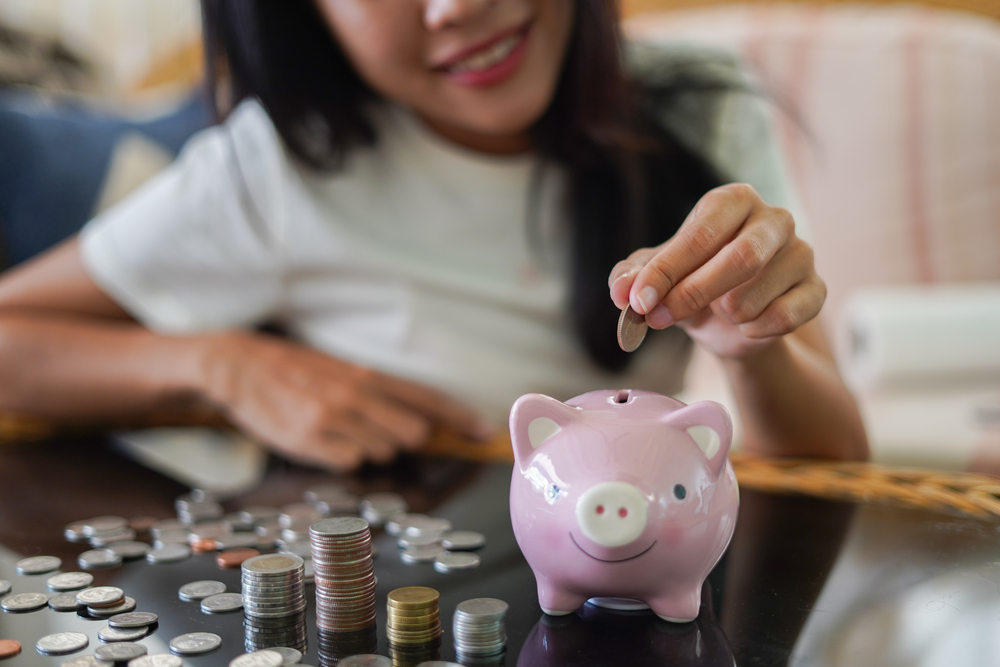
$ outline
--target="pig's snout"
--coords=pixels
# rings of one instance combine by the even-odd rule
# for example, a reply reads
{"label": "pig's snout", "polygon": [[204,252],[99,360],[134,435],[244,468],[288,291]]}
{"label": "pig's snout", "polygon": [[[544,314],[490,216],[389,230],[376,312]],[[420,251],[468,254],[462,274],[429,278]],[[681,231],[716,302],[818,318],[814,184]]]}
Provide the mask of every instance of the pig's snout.
{"label": "pig's snout", "polygon": [[647,501],[639,490],[633,485],[623,482],[602,482],[588,489],[579,499],[576,506],[576,515],[578,524],[584,535],[595,543],[605,547],[614,547],[626,545],[636,540],[644,531],[647,519]]}

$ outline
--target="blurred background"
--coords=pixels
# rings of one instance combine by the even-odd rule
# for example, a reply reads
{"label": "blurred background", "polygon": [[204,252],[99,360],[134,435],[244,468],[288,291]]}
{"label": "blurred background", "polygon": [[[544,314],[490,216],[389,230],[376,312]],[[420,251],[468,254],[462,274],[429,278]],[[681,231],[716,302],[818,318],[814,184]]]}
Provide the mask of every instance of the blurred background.
{"label": "blurred background", "polygon": [[[860,399],[876,462],[1000,473],[1000,0],[928,0],[917,3],[812,1],[727,3],[723,0],[626,0],[623,7],[627,35],[635,39],[696,41],[737,51],[756,78],[761,93],[773,101],[774,120],[791,176],[801,196],[820,274],[828,283],[829,299],[821,318],[836,348],[840,369]],[[213,122],[201,85],[203,73],[198,4],[195,0],[0,0],[0,268],[15,265],[75,232],[83,223],[169,164],[189,135]],[[716,362],[700,353],[691,368],[685,399],[714,398],[733,405]]]}

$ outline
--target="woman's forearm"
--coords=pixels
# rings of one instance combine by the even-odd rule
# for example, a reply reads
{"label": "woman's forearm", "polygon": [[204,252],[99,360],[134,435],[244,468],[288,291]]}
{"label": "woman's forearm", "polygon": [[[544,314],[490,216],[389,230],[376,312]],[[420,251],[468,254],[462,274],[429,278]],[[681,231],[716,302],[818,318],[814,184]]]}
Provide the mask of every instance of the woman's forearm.
{"label": "woman's forearm", "polygon": [[16,311],[0,312],[0,410],[71,422],[103,422],[157,416],[196,421],[208,418],[214,410],[203,397],[205,337],[169,337],[156,334],[133,322]]}
{"label": "woman's forearm", "polygon": [[786,336],[748,358],[724,360],[739,406],[744,428],[744,446],[747,450],[770,455],[818,457],[852,460],[868,459],[868,445],[863,423],[855,401],[841,380],[832,360],[792,336]]}

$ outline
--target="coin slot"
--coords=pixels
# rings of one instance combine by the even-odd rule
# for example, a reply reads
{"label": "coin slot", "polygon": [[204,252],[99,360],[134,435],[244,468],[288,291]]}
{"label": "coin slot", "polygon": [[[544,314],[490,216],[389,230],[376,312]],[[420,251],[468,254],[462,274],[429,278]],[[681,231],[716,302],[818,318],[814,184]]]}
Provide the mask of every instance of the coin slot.
{"label": "coin slot", "polygon": [[630,397],[630,390],[626,389],[621,389],[617,394],[615,398],[615,403],[619,404],[623,404],[627,403]]}

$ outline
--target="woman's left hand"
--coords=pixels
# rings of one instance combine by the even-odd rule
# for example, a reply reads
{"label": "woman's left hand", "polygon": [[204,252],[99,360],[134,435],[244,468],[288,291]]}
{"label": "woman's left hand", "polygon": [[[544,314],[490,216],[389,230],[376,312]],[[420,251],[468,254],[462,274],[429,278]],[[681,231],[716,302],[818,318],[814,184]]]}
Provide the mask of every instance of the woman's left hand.
{"label": "woman's left hand", "polygon": [[789,211],[767,205],[749,184],[729,184],[710,191],[696,205],[674,237],[657,247],[640,249],[616,265],[609,278],[611,297],[620,309],[630,303],[635,311],[646,316],[648,325],[659,330],[678,323],[695,340],[724,358],[745,358],[779,337],[793,332],[818,314],[827,294],[825,285],[815,272],[812,248],[795,235],[794,222]]}

